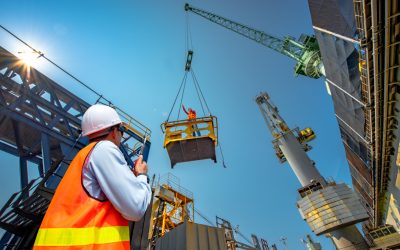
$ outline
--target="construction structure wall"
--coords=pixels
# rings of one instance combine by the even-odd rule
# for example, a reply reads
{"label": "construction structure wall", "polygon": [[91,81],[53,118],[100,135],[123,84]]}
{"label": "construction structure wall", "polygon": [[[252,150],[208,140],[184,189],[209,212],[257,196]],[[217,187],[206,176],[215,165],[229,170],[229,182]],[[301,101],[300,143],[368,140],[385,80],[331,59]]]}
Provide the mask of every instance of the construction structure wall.
{"label": "construction structure wall", "polygon": [[392,225],[399,233],[400,229],[400,189],[399,154],[400,132],[399,128],[400,96],[400,27],[400,4],[398,0],[388,0],[379,2],[382,15],[379,15],[381,22],[378,30],[385,37],[382,41],[383,55],[384,53],[383,72],[384,105],[383,109],[384,113],[383,127],[382,168],[382,178],[388,180],[382,184],[382,191],[387,191],[383,207],[383,219],[385,224]]}
{"label": "construction structure wall", "polygon": [[[358,192],[371,218],[363,226],[364,232],[381,232],[381,227],[392,226],[395,230],[400,231],[400,177],[399,170],[400,162],[399,151],[400,133],[398,120],[400,109],[400,51],[400,12],[398,0],[357,0],[349,1],[327,0],[309,0],[309,4],[313,26],[320,47],[326,74],[326,81],[331,93],[343,143],[348,161],[354,189]],[[392,246],[376,233],[374,239],[370,244],[374,245],[374,249],[385,249]]]}
{"label": "construction structure wall", "polygon": [[155,249],[158,250],[178,249],[195,250],[206,249],[221,250],[225,250],[227,249],[225,237],[223,229],[190,222],[186,222],[175,228],[157,240]]}
{"label": "construction structure wall", "polygon": [[374,209],[373,174],[372,148],[369,121],[372,119],[369,115],[369,108],[368,91],[361,80],[359,57],[363,52],[357,40],[357,36],[356,23],[354,15],[354,7],[352,1],[343,1],[329,0],[325,1],[309,0],[309,5],[312,18],[313,27],[319,44],[326,75],[326,83],[333,100],[335,114],[337,119],[342,140],[348,161],[354,189],[359,195],[371,218],[374,218]]}

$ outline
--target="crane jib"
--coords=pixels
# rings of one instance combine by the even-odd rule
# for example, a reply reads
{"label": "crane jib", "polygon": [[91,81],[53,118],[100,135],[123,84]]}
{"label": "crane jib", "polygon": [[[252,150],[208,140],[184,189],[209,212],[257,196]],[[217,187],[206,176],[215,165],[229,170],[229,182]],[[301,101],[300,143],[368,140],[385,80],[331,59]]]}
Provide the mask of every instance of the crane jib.
{"label": "crane jib", "polygon": [[202,10],[189,5],[190,4],[185,4],[185,11],[189,11],[202,17],[223,27],[233,31],[247,38],[252,40],[291,58],[298,62],[295,67],[295,74],[297,75],[301,74],[313,78],[318,78],[324,75],[324,68],[322,62],[318,44],[314,36],[301,35],[301,36],[296,42],[296,39],[291,37],[287,37],[283,39],[278,38],[261,31],[255,29],[239,23],[217,15],[213,13]]}

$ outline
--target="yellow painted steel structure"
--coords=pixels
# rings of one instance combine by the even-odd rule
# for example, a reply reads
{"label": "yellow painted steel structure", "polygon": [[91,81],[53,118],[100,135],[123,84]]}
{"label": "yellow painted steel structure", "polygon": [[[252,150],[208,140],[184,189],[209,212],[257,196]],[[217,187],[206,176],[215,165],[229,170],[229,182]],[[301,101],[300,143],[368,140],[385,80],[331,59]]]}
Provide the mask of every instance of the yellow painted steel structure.
{"label": "yellow painted steel structure", "polygon": [[117,107],[112,107],[116,110],[120,117],[123,122],[123,127],[127,130],[129,130],[138,135],[142,138],[147,138],[147,142],[148,141],[150,140],[151,130],[148,128],[143,124],[137,120],[135,119],[125,112]]}
{"label": "yellow painted steel structure", "polygon": [[164,184],[163,187],[168,190],[174,193],[174,202],[165,202],[167,203],[164,207],[161,216],[160,224],[157,226],[161,226],[161,236],[163,236],[166,232],[171,230],[181,224],[185,221],[193,222],[193,212],[188,211],[189,207],[188,209],[187,205],[194,202],[192,201],[194,200],[178,192],[169,186]]}
{"label": "yellow painted steel structure", "polygon": [[164,144],[164,148],[168,146],[170,143],[175,142],[193,139],[200,138],[210,138],[214,143],[214,145],[217,145],[218,139],[218,127],[217,118],[214,116],[208,116],[206,117],[201,117],[194,120],[185,120],[169,121],[161,124],[161,128],[165,135]]}
{"label": "yellow painted steel structure", "polygon": [[179,185],[179,179],[175,176],[169,173],[166,178],[164,176],[164,183],[160,184],[156,187],[155,196],[152,209],[153,213],[150,228],[152,228],[149,233],[149,238],[154,240],[164,235],[168,232],[187,221],[194,222],[194,201],[192,192]]}

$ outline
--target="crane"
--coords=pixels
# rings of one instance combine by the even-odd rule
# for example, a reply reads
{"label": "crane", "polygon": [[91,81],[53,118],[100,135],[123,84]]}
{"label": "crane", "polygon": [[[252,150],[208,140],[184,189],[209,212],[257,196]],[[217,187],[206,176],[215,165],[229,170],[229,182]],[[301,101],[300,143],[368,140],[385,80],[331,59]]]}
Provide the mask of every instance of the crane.
{"label": "crane", "polygon": [[293,59],[298,63],[295,66],[295,75],[303,75],[312,78],[317,79],[325,75],[324,67],[322,61],[318,43],[315,37],[303,34],[300,37],[297,41],[292,37],[286,37],[283,39],[275,37],[266,33],[244,25],[212,13],[194,7],[186,3],[184,9],[200,16],[208,20],[233,31],[260,44],[276,51]]}
{"label": "crane", "polygon": [[306,240],[302,239],[301,240],[301,241],[305,246],[307,250],[321,250],[322,248],[321,249],[321,244],[313,241],[313,240],[310,235],[306,235]]}
{"label": "crane", "polygon": [[[224,219],[217,216],[216,217],[216,221],[217,227],[225,229],[224,230],[227,247],[228,250],[244,249],[245,250],[260,250],[261,248],[259,244],[257,236],[253,235],[252,234],[252,238],[254,246],[248,245],[252,243],[239,231],[238,227],[234,229],[229,221]],[[237,241],[234,236],[233,232],[234,232],[238,234],[244,238],[249,244],[247,244]]]}
{"label": "crane", "polygon": [[337,249],[343,249],[346,247],[357,250],[368,249],[365,241],[355,224],[365,220],[369,217],[366,210],[361,203],[359,199],[351,189],[344,183],[337,184],[333,181],[326,180],[319,172],[315,165],[315,162],[310,159],[307,154],[306,140],[302,140],[302,133],[297,129],[290,129],[284,120],[279,114],[278,108],[272,103],[268,94],[264,92],[259,95],[255,99],[260,109],[262,115],[273,137],[273,144],[279,160],[284,158],[289,164],[302,186],[298,191],[300,198],[297,202],[297,206],[302,217],[309,225],[314,233],[318,235],[324,234],[332,240]]}

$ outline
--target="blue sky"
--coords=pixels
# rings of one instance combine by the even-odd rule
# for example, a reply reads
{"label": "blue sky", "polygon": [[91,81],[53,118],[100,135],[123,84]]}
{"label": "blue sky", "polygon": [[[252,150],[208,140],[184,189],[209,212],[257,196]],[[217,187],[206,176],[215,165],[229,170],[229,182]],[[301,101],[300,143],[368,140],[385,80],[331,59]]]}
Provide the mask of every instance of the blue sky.
{"label": "blue sky", "polygon": [[[109,99],[115,104],[152,129],[152,146],[149,159],[150,172],[157,175],[171,172],[182,180],[180,184],[194,193],[195,207],[214,222],[216,215],[229,220],[234,225],[239,225],[240,231],[250,239],[251,232],[284,249],[278,240],[283,236],[287,237],[288,249],[303,249],[299,239],[312,232],[300,216],[295,205],[300,184],[288,165],[279,163],[272,148],[271,136],[254,100],[259,91],[267,91],[290,127],[312,127],[318,137],[311,144],[314,148],[309,154],[323,175],[350,184],[349,171],[334,114],[331,98],[327,93],[322,79],[316,80],[303,77],[294,77],[293,70],[295,63],[290,59],[193,14],[188,15],[194,50],[193,67],[212,114],[218,117],[219,127],[219,137],[228,169],[223,168],[219,151],[217,165],[209,160],[179,164],[171,171],[167,153],[163,148],[163,135],[159,126],[165,120],[184,74],[184,65],[186,58],[186,13],[183,8],[185,1],[43,1],[24,1],[18,0],[2,2],[1,24]],[[302,33],[313,34],[307,1],[237,0],[226,0],[212,1],[190,1],[193,6],[207,10],[279,37],[288,35],[298,38]],[[0,203],[4,204],[10,195],[19,190],[18,162],[16,158],[0,153],[2,164]],[[46,61],[39,59],[36,63],[37,69],[64,87],[91,103],[95,102],[96,97]],[[1,29],[0,34],[0,45],[13,53],[28,49]],[[188,87],[184,105],[200,111],[199,102],[191,97],[195,90]],[[312,235],[314,239],[322,243],[324,249],[334,249],[329,239]],[[36,169],[30,168],[31,177],[37,176]],[[198,216],[198,222],[204,223]]]}

